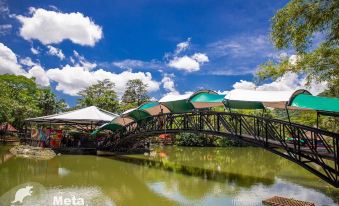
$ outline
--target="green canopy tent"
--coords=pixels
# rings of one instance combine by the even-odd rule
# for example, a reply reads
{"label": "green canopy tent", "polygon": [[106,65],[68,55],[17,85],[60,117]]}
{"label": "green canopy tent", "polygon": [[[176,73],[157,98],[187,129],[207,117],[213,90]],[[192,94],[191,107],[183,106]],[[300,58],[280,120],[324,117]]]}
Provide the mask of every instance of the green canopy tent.
{"label": "green canopy tent", "polygon": [[188,94],[180,95],[171,94],[164,97],[159,100],[160,104],[164,105],[165,106],[173,113],[189,112],[194,110],[194,106],[188,101],[191,95],[192,94]]}
{"label": "green canopy tent", "polygon": [[92,131],[92,135],[96,135],[99,132],[103,130],[111,130],[113,132],[132,122],[134,122],[134,119],[128,118],[130,117],[125,117],[117,116],[110,122],[103,125],[97,129],[93,132]]}
{"label": "green canopy tent", "polygon": [[143,110],[141,110],[137,108],[133,108],[133,109],[128,110],[122,113],[121,116],[122,117],[128,117],[132,119],[136,122],[138,122],[138,121],[146,118],[152,116],[149,113]]}
{"label": "green canopy tent", "polygon": [[196,109],[209,108],[213,107],[224,106],[224,101],[225,95],[217,94],[216,92],[209,90],[200,90],[196,92],[189,98],[189,101]]}
{"label": "green canopy tent", "polygon": [[153,116],[162,113],[170,113],[170,111],[167,107],[163,105],[158,102],[148,102],[143,104],[138,107],[138,110],[141,110],[146,112]]}
{"label": "green canopy tent", "polygon": [[[273,108],[277,108],[284,109],[291,98],[300,93],[310,93],[305,90],[287,91],[264,91],[254,90],[234,89],[227,93],[225,97],[225,106],[230,108],[241,109],[258,109]],[[292,107],[289,109],[293,109]]]}
{"label": "green canopy tent", "polygon": [[317,128],[319,124],[319,115],[334,116],[339,116],[339,98],[327,97],[317,96],[313,96],[309,94],[302,93],[297,95],[293,97],[289,103],[289,107],[290,106],[302,109],[312,110],[316,110],[317,112]]}

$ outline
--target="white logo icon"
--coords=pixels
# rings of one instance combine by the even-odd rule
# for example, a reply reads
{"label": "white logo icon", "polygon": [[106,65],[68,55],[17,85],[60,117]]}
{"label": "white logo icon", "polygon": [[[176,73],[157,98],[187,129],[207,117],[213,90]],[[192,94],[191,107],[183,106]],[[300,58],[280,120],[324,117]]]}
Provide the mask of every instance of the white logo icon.
{"label": "white logo icon", "polygon": [[24,199],[25,198],[28,196],[31,196],[32,194],[32,190],[33,186],[27,186],[23,188],[21,188],[17,191],[15,195],[15,199],[11,202],[12,204],[20,202],[18,203],[22,204]]}

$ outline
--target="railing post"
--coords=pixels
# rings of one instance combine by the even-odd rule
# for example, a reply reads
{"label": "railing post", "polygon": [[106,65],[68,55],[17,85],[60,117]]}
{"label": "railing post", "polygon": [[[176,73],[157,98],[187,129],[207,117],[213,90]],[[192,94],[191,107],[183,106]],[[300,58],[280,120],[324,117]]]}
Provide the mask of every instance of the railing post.
{"label": "railing post", "polygon": [[298,154],[299,162],[301,159],[301,155],[300,157],[301,152],[300,137],[300,132],[301,131],[297,130],[297,139],[298,143],[297,141],[298,149]]}
{"label": "railing post", "polygon": [[217,131],[220,132],[220,114],[217,114]]}
{"label": "railing post", "polygon": [[268,122],[269,121],[265,120],[265,142],[266,148],[268,145]]}
{"label": "railing post", "polygon": [[242,136],[242,117],[240,115],[239,119],[240,118],[239,126],[240,124],[239,128],[240,132],[239,130],[240,136]]}

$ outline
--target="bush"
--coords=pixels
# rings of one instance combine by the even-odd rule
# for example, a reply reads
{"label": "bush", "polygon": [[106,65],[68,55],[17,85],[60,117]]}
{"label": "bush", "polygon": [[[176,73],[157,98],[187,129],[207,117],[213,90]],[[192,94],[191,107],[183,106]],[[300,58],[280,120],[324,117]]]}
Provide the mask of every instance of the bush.
{"label": "bush", "polygon": [[208,146],[226,147],[231,146],[243,146],[245,145],[241,142],[228,139],[226,137],[222,137],[210,135],[197,134],[191,133],[180,133],[175,136],[175,140],[174,143],[175,145],[184,146],[201,146],[199,147]]}

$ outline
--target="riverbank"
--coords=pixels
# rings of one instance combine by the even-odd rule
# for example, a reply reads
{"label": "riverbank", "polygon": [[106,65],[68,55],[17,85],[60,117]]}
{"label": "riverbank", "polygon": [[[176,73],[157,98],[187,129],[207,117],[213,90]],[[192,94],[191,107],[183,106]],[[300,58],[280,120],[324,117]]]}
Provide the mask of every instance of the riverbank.
{"label": "riverbank", "polygon": [[9,151],[16,156],[30,159],[47,160],[54,158],[56,155],[54,151],[48,148],[35,147],[27,145],[19,145],[12,147]]}

